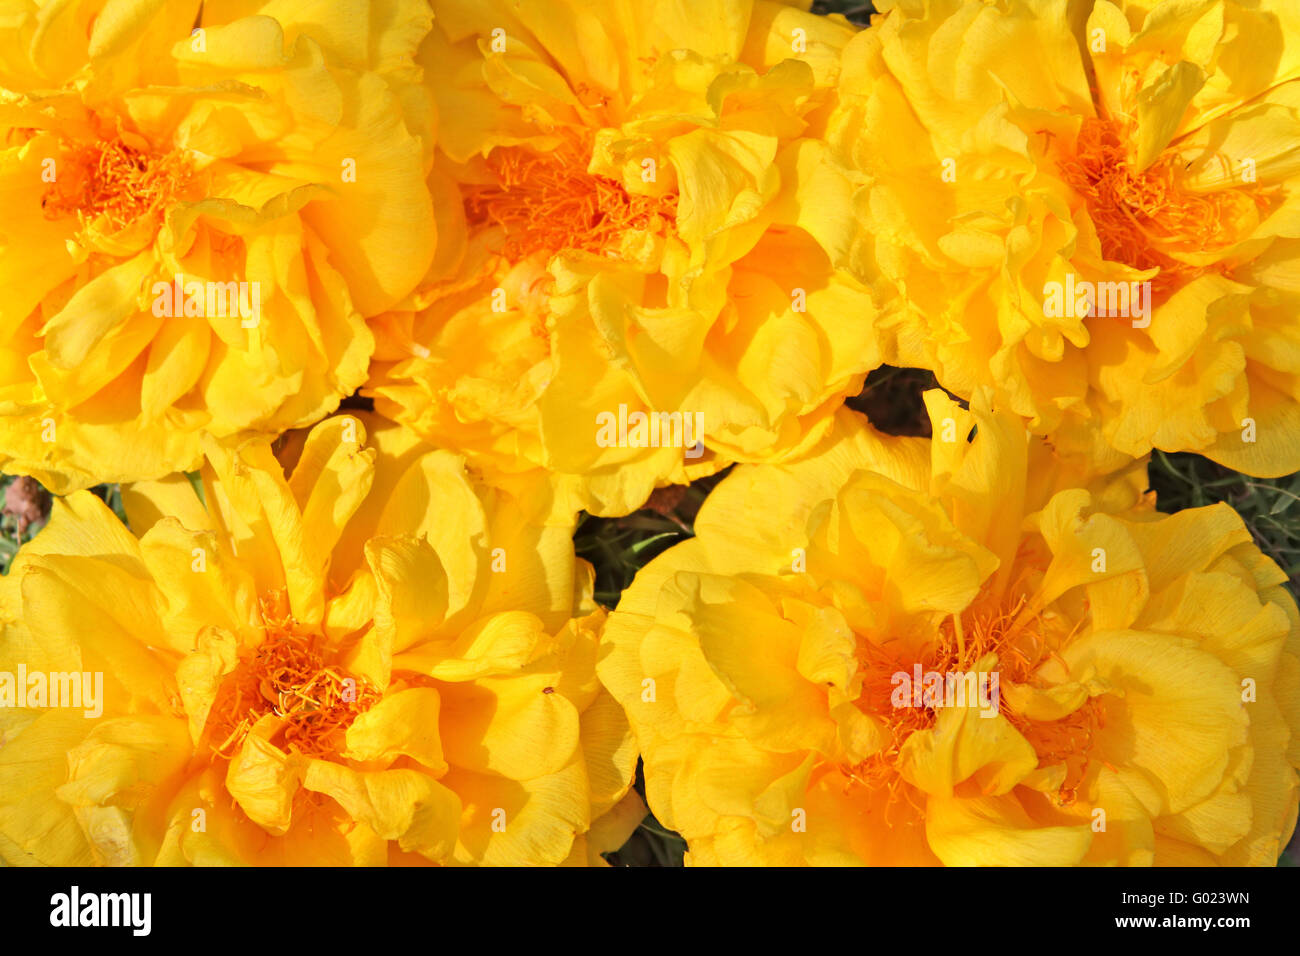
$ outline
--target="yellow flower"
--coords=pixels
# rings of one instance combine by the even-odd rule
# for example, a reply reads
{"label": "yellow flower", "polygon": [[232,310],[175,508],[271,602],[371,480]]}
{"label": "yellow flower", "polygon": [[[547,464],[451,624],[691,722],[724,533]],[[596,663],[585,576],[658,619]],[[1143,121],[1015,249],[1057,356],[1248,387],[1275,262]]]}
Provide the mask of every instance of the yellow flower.
{"label": "yellow flower", "polygon": [[1064,0],[891,0],[876,5],[887,12],[845,49],[839,107],[827,132],[837,156],[859,174],[856,275],[872,283],[896,338],[887,360],[934,369],[945,387],[965,397],[988,385],[1037,432],[1107,468],[1158,449],[1198,452],[1243,473],[1277,477],[1300,469],[1300,296],[1290,276],[1300,259],[1300,171],[1294,159],[1300,84],[1300,9],[1290,0],[1175,0],[1069,3]]}
{"label": "yellow flower", "polygon": [[435,231],[426,180],[430,107],[420,104],[419,70],[411,59],[431,20],[426,4],[410,0],[360,7],[300,3],[166,4],[144,1],[40,4],[10,4],[0,59],[0,287],[0,470],[31,475],[59,494],[98,482],[153,478],[198,465],[201,435],[273,434],[320,419],[363,382],[374,342],[363,318],[391,307],[411,290],[432,261]]}
{"label": "yellow flower", "polygon": [[[429,449],[390,423],[377,427],[368,446],[361,419],[339,415],[293,437],[280,455],[294,462],[287,476],[264,439],[229,448],[207,437],[201,496],[183,475],[134,485],[123,495],[134,535],[89,491],[57,500],[49,525],[22,550],[0,585],[0,696],[23,667],[30,687],[0,713],[0,855],[9,863],[82,864],[585,864],[624,841],[645,810],[629,786],[637,757],[624,715],[594,675],[602,612],[591,603],[592,568],[574,557],[569,526],[529,524],[513,499],[469,479],[458,456]],[[31,696],[32,674],[53,693],[75,671],[84,687],[103,682],[96,699]]]}
{"label": "yellow flower", "polygon": [[648,802],[658,818],[684,835],[696,864],[1229,864],[1274,864],[1295,825],[1300,761],[1300,617],[1280,569],[1260,553],[1239,518],[1224,504],[1161,516],[1143,494],[1145,465],[1085,480],[1008,413],[990,411],[987,392],[979,392],[969,413],[935,390],[926,395],[936,439],[890,439],[844,418],[832,444],[796,464],[741,466],[718,486],[700,510],[694,539],[672,548],[642,570],[607,623],[600,678],[627,710],[643,754]]}
{"label": "yellow flower", "polygon": [[411,304],[376,322],[378,345],[370,389],[379,411],[466,455],[494,480],[518,485],[545,468],[553,477],[553,508],[620,515],[638,507],[655,487],[713,472],[730,460],[778,459],[801,453],[827,431],[834,411],[879,362],[869,291],[837,267],[853,234],[850,181],[829,159],[820,138],[839,67],[839,52],[854,30],[841,18],[819,17],[780,3],[718,0],[688,6],[651,0],[610,3],[440,3],[420,58],[439,111],[438,150],[431,182],[443,240],[428,281]]}

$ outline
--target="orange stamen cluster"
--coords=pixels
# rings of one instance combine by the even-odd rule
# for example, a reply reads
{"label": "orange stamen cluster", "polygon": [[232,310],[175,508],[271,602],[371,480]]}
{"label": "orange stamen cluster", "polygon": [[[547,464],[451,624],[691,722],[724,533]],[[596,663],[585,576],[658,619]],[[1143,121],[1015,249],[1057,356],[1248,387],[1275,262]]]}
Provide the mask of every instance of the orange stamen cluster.
{"label": "orange stamen cluster", "polygon": [[1039,766],[1065,766],[1065,775],[1056,796],[1058,805],[1065,807],[1074,803],[1078,787],[1087,775],[1093,761],[1093,749],[1096,735],[1105,725],[1105,710],[1097,698],[1091,698],[1071,714],[1057,721],[1031,721],[1010,711],[1005,715],[1034,748],[1039,758]]}
{"label": "orange stamen cluster", "polygon": [[273,714],[283,722],[275,742],[285,750],[320,758],[337,752],[344,734],[356,718],[380,698],[380,694],[362,680],[326,663],[320,636],[300,633],[292,619],[269,617],[264,607],[267,634],[264,642],[225,679],[208,719],[212,749],[221,756],[231,757],[253,726],[266,714]]}
{"label": "orange stamen cluster", "polygon": [[102,216],[112,229],[121,229],[142,218],[159,216],[191,183],[195,172],[189,159],[179,151],[155,152],[139,137],[119,132],[116,136],[101,137],[91,144],[77,143],[68,146],[56,165],[56,181],[49,186],[41,202],[46,219],[57,219],[75,215],[83,227]]}
{"label": "orange stamen cluster", "polygon": [[1205,193],[1192,192],[1182,185],[1183,163],[1177,153],[1169,151],[1143,171],[1133,169],[1126,127],[1112,120],[1089,118],[1082,123],[1073,156],[1059,163],[1064,180],[1083,197],[1097,233],[1104,258],[1144,270],[1157,267],[1161,270],[1152,281],[1152,295],[1161,300],[1190,280],[1210,270],[1226,272],[1228,265],[1196,266],[1180,260],[1170,253],[1207,251],[1228,246],[1236,239],[1234,224],[1242,218],[1243,204],[1255,204],[1261,213],[1267,210],[1271,197],[1263,190],[1242,188]]}
{"label": "orange stamen cluster", "polygon": [[[904,672],[913,678],[915,665],[920,663],[922,674],[961,675],[973,673],[984,656],[994,654],[1000,689],[1008,683],[1035,684],[1037,669],[1050,658],[1060,661],[1060,650],[1072,640],[1077,630],[1067,633],[1049,626],[1024,596],[1009,605],[989,598],[942,622],[935,637],[919,646],[896,640],[880,645],[864,639],[859,641],[858,657],[863,680],[858,707],[881,720],[892,738],[886,747],[849,771],[848,777],[871,788],[888,790],[890,806],[901,793],[924,815],[896,767],[905,741],[914,733],[934,727],[941,708],[925,706],[894,707],[895,673]],[[1094,733],[1104,724],[1104,711],[1094,699],[1059,721],[1036,721],[1016,712],[1000,693],[999,711],[1037,751],[1040,767],[1064,765],[1067,773],[1056,798],[1059,805],[1068,805],[1091,765]],[[1011,593],[1024,593],[1018,582]]]}
{"label": "orange stamen cluster", "polygon": [[539,252],[581,251],[617,259],[624,234],[633,231],[665,234],[676,221],[677,193],[655,196],[630,193],[621,183],[612,178],[587,172],[591,149],[574,135],[547,153],[523,146],[498,148],[486,162],[498,181],[494,184],[465,186],[464,201],[467,219],[471,226],[499,226],[506,237],[500,252],[508,261],[517,262]]}

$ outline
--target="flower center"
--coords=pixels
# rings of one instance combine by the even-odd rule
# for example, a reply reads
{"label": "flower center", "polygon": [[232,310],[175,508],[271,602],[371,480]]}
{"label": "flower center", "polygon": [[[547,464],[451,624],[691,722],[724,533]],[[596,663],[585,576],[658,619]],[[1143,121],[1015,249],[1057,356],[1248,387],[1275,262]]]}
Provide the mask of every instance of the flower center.
{"label": "flower center", "polygon": [[45,192],[42,202],[45,217],[52,220],[76,215],[82,225],[102,217],[117,231],[146,216],[159,216],[176,197],[184,192],[194,178],[194,169],[188,157],[180,151],[157,152],[139,135],[119,129],[116,134],[98,137],[93,143],[75,142],[67,143],[56,167],[56,179]]}
{"label": "flower center", "polygon": [[1161,270],[1152,281],[1152,296],[1162,299],[1201,273],[1230,271],[1224,262],[1202,267],[1178,259],[1178,254],[1210,252],[1230,246],[1240,238],[1242,224],[1268,212],[1274,197],[1268,190],[1244,187],[1197,193],[1186,188],[1182,178],[1187,165],[1176,151],[1168,150],[1154,163],[1140,172],[1131,166],[1126,128],[1114,121],[1090,117],[1081,125],[1074,156],[1059,163],[1063,178],[1085,201],[1105,258],[1144,270],[1157,267]]}
{"label": "flower center", "polygon": [[494,185],[470,185],[463,189],[466,217],[471,226],[499,226],[506,238],[500,253],[514,263],[540,251],[550,255],[563,251],[581,251],[618,259],[624,234],[630,231],[664,234],[675,224],[677,195],[651,196],[631,193],[616,179],[587,172],[592,150],[575,136],[571,136],[555,149],[544,153],[523,145],[495,149],[486,162],[498,181]]}
{"label": "flower center", "polygon": [[296,751],[307,756],[320,757],[335,753],[352,722],[381,698],[379,692],[341,668],[328,664],[321,636],[302,632],[290,617],[269,614],[264,603],[265,640],[224,679],[208,720],[213,751],[224,757],[231,757],[258,720],[271,713],[283,721],[277,740],[282,749]]}
{"label": "flower center", "polygon": [[[886,787],[894,798],[904,783],[896,768],[903,745],[913,733],[934,727],[940,710],[964,699],[966,706],[979,709],[996,708],[1036,750],[1040,767],[1065,765],[1065,775],[1056,797],[1058,805],[1069,806],[1091,763],[1093,738],[1105,715],[1097,701],[1090,700],[1068,716],[1056,721],[1033,720],[1015,711],[1000,690],[1009,683],[1036,685],[1036,670],[1072,640],[1076,632],[1028,607],[1024,596],[1013,604],[991,601],[974,604],[961,615],[944,619],[935,637],[918,646],[899,640],[880,645],[860,639],[859,656],[863,678],[859,707],[884,723],[892,739],[889,745],[853,769],[851,776],[871,788]],[[917,689],[905,684],[901,707],[898,674],[904,674],[914,683],[918,670],[923,677],[936,674],[938,679]],[[989,654],[996,655],[995,672],[988,674],[977,672],[978,663]],[[925,696],[928,687],[937,691],[937,700]]]}

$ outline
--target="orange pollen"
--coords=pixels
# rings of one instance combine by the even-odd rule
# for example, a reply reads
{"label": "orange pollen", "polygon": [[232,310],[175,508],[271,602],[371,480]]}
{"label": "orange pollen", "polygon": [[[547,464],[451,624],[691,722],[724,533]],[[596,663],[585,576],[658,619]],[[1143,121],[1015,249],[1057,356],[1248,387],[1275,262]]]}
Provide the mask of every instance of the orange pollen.
{"label": "orange pollen", "polygon": [[259,719],[272,713],[283,722],[276,741],[282,748],[313,757],[323,757],[337,752],[342,736],[355,720],[382,696],[365,682],[324,661],[320,636],[299,633],[291,619],[266,620],[267,638],[227,676],[220,689],[207,721],[212,749],[221,756],[230,758]]}
{"label": "orange pollen", "polygon": [[[959,617],[945,618],[935,638],[921,646],[901,647],[901,642],[875,643],[859,640],[859,660],[863,683],[857,707],[883,722],[892,739],[885,748],[846,772],[849,777],[870,788],[887,788],[891,807],[901,792],[919,809],[911,788],[896,770],[903,745],[912,734],[935,726],[941,706],[894,706],[899,685],[893,675],[904,672],[913,681],[918,663],[923,675],[936,673],[945,678],[976,673],[980,660],[994,653],[999,691],[998,707],[1003,716],[1036,748],[1040,767],[1064,764],[1067,772],[1056,799],[1064,807],[1074,800],[1074,792],[1090,766],[1094,735],[1103,722],[1104,710],[1094,699],[1060,721],[1035,721],[1015,712],[999,690],[1009,683],[1036,684],[1035,672],[1073,639],[1075,631],[1065,634],[1048,626],[1023,597],[1011,605],[976,604]],[[982,700],[992,700],[988,678],[980,674],[975,681],[966,681],[966,688],[977,687]]]}
{"label": "orange pollen", "polygon": [[1157,267],[1161,270],[1151,281],[1153,298],[1162,299],[1195,277],[1210,271],[1227,272],[1227,263],[1199,267],[1182,261],[1171,253],[1206,252],[1233,244],[1247,206],[1254,205],[1263,216],[1276,198],[1273,191],[1247,186],[1204,193],[1190,191],[1181,183],[1187,165],[1176,151],[1168,151],[1143,171],[1134,170],[1130,160],[1128,128],[1112,120],[1088,118],[1082,123],[1073,157],[1059,163],[1064,180],[1083,197],[1100,242],[1103,257],[1144,270]]}
{"label": "orange pollen", "polygon": [[[143,217],[160,215],[175,198],[186,190],[195,175],[189,159],[180,150],[161,153],[150,150],[138,136],[120,134],[115,137],[98,139],[92,144],[70,144],[56,165],[56,181],[49,186],[42,199],[45,218],[53,220],[76,214],[82,225],[101,216],[115,229],[121,229]],[[126,139],[142,143],[135,146]]]}
{"label": "orange pollen", "polygon": [[1039,757],[1039,766],[1064,765],[1066,773],[1057,793],[1057,804],[1063,807],[1071,805],[1076,799],[1077,788],[1086,776],[1092,764],[1095,736],[1105,725],[1105,709],[1098,699],[1092,697],[1074,712],[1057,721],[1031,721],[1013,712],[1006,712],[1006,716],[1034,748]]}
{"label": "orange pollen", "polygon": [[494,185],[470,185],[463,189],[465,212],[470,226],[499,226],[506,236],[500,254],[514,263],[538,252],[582,251],[618,259],[623,235],[630,231],[663,235],[675,225],[678,194],[674,192],[659,196],[631,193],[616,179],[587,172],[591,150],[572,137],[550,152],[540,152],[528,147],[505,147],[495,150],[486,162],[498,181]]}

